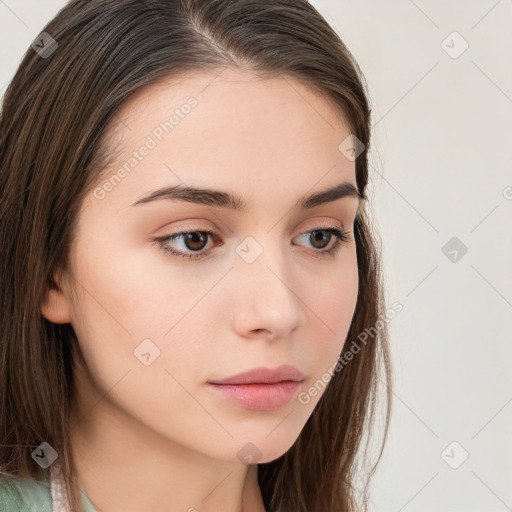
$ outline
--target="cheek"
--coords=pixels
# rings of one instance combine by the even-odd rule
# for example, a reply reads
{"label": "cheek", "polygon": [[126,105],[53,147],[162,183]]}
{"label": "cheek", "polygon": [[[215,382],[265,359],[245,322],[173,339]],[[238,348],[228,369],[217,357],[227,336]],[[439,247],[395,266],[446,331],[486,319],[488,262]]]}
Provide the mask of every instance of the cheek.
{"label": "cheek", "polygon": [[[172,380],[166,369],[182,382],[205,371],[201,366],[204,356],[205,325],[212,324],[206,320],[212,306],[211,298],[202,299],[218,278],[212,275],[210,280],[194,282],[188,279],[185,283],[178,271],[169,266],[151,264],[144,251],[124,257],[116,256],[110,248],[85,253],[76,272],[77,280],[87,285],[79,289],[79,300],[74,310],[72,323],[88,366],[99,386],[106,391],[129,371],[129,380],[137,378],[138,386],[134,391],[133,399],[137,401],[136,394],[147,389],[156,400],[160,396],[168,398]],[[153,390],[168,390],[160,393]]]}
{"label": "cheek", "polygon": [[187,307],[200,297],[200,290],[195,289],[194,283],[183,283],[175,269],[164,265],[159,267],[148,256],[147,251],[135,251],[131,248],[120,248],[118,252],[114,251],[111,246],[101,246],[85,253],[76,271],[79,281],[86,284],[80,290],[80,301],[74,313],[82,330],[91,332],[83,337],[97,339],[98,333],[101,337],[108,336],[114,340],[123,340],[123,344],[133,344],[146,338],[161,339],[186,313]]}
{"label": "cheek", "polygon": [[[201,352],[201,326],[201,322],[193,322],[193,311],[188,318],[189,301],[160,282],[159,287],[148,291],[152,287],[147,275],[128,272],[126,267],[117,274],[110,273],[110,286],[106,286],[106,271],[114,272],[114,267],[103,266],[101,275],[89,269],[88,292],[80,292],[80,304],[73,325],[97,395],[93,402],[102,397],[128,415],[123,420],[131,417],[166,436],[186,439],[197,434],[198,420],[201,411],[187,391],[204,371],[204,356]],[[121,275],[130,277],[120,280]]]}
{"label": "cheek", "polygon": [[350,264],[343,266],[330,279],[326,279],[323,285],[317,287],[317,293],[308,295],[312,298],[308,302],[312,310],[310,332],[323,333],[315,336],[315,345],[308,350],[314,349],[313,358],[316,362],[315,367],[316,374],[323,373],[334,364],[343,348],[354,315],[358,292],[358,278],[357,261],[354,254]]}

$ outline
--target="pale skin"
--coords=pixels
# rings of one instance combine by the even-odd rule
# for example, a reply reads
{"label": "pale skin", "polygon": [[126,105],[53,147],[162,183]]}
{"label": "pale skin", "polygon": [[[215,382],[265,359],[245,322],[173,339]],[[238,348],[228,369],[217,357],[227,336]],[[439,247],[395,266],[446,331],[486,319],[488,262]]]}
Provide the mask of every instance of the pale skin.
{"label": "pale skin", "polygon": [[[249,72],[227,68],[214,81],[211,73],[199,72],[151,86],[138,92],[117,114],[115,128],[122,150],[105,175],[108,180],[145,142],[148,135],[193,95],[199,103],[118,183],[99,200],[91,191],[81,207],[68,272],[54,272],[59,289],[51,290],[41,312],[51,322],[73,324],[85,362],[75,361],[76,389],[70,435],[78,476],[91,502],[102,512],[184,511],[264,512],[256,466],[244,464],[238,453],[249,441],[260,451],[260,464],[277,459],[293,445],[321,396],[321,391],[305,405],[295,399],[271,412],[248,410],[212,392],[205,382],[262,366],[295,365],[305,376],[299,391],[307,391],[336,361],[343,347],[355,308],[358,285],[356,250],[352,229],[360,200],[350,195],[303,211],[294,205],[302,197],[347,182],[356,186],[355,164],[337,149],[351,131],[329,102],[292,77],[261,80]],[[135,202],[163,186],[183,185],[231,192],[248,203],[244,212],[178,200],[159,200],[132,207]],[[219,236],[187,244],[183,236],[167,242],[166,246],[186,254],[209,253],[205,258],[188,259],[165,253],[153,239],[173,235],[188,228],[201,232],[212,230]],[[341,243],[337,252],[329,255],[323,252],[336,245],[337,238],[328,234],[316,244],[310,232],[335,226],[348,232],[349,240]],[[146,367],[133,353],[145,338],[160,349],[160,355]],[[263,250],[250,264],[235,250],[250,235]]]}

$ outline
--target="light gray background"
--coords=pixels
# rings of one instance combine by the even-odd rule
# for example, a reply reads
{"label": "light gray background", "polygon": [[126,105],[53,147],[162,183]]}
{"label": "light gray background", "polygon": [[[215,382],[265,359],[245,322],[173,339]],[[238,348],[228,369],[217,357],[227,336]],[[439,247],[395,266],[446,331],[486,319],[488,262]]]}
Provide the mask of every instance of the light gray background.
{"label": "light gray background", "polygon": [[[398,0],[393,2],[320,0],[312,2],[336,29],[362,67],[369,84],[373,113],[372,184],[370,194],[383,242],[388,302],[400,301],[404,309],[390,323],[395,379],[393,415],[389,441],[373,483],[372,510],[379,512],[449,512],[460,511],[499,512],[512,509],[512,391],[510,372],[512,357],[512,237],[511,233],[512,203],[512,0],[452,1]],[[65,2],[54,0],[0,0],[0,95],[4,91],[26,49]],[[441,248],[454,236],[469,250],[464,255],[455,245],[446,257]]]}

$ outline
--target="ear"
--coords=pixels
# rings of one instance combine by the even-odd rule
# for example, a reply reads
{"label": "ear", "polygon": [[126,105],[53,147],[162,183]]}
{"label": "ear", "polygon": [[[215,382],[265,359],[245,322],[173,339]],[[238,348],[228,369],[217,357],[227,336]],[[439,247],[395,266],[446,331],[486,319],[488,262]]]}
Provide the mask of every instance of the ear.
{"label": "ear", "polygon": [[60,271],[57,271],[52,278],[52,282],[48,283],[46,297],[41,306],[41,314],[48,320],[56,324],[69,323],[71,320],[71,303],[65,287],[63,285],[62,275]]}

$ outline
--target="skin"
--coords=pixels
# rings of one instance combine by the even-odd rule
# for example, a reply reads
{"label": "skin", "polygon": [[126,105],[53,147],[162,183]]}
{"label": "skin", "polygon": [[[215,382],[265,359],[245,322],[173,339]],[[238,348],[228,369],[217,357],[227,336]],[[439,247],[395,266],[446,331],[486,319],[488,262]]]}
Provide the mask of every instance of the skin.
{"label": "skin", "polygon": [[[212,73],[196,72],[141,89],[119,111],[110,130],[120,144],[120,153],[104,175],[110,178],[144,142],[149,134],[192,95],[199,103],[129,174],[100,200],[91,191],[82,204],[67,271],[54,273],[59,288],[51,291],[41,313],[52,322],[73,324],[83,357],[75,359],[75,385],[70,435],[77,472],[87,494],[97,509],[106,512],[164,511],[239,512],[264,512],[255,466],[242,463],[237,454],[249,441],[261,452],[259,463],[273,461],[292,447],[324,390],[303,405],[296,399],[273,411],[250,411],[212,392],[205,383],[260,366],[294,365],[306,376],[297,393],[306,390],[338,360],[355,308],[358,284],[356,250],[352,230],[359,199],[350,196],[302,212],[293,208],[299,197],[348,181],[355,186],[355,165],[337,149],[351,131],[327,100],[291,77],[262,80],[249,72],[227,69],[214,79]],[[163,186],[183,184],[237,193],[249,205],[244,213],[174,200],[163,200],[132,207],[134,202]],[[187,227],[218,232],[220,238],[187,245],[183,236],[166,245],[186,253],[211,251],[205,259],[184,259],[164,252],[152,239],[177,233]],[[333,225],[348,231],[351,238],[332,256],[320,254],[337,242],[334,236],[316,245],[309,232]],[[250,264],[234,251],[248,235],[253,237],[264,251]],[[161,354],[147,367],[133,353],[143,339],[151,339]]]}

